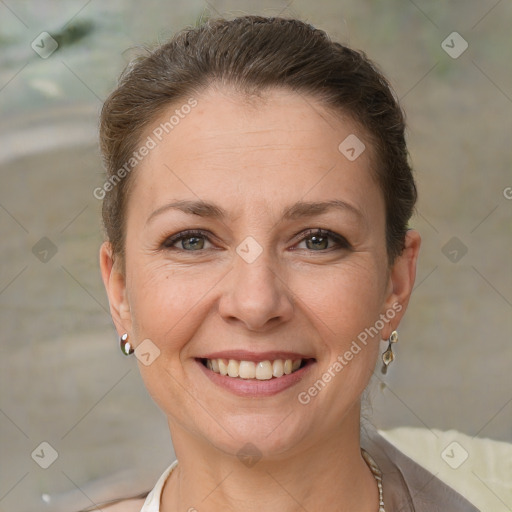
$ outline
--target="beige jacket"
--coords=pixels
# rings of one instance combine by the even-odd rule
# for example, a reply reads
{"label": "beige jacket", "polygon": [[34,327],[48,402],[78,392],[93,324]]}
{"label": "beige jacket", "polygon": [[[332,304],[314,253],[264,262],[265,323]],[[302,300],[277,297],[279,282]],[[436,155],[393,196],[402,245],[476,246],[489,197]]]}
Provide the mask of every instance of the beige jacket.
{"label": "beige jacket", "polygon": [[362,430],[361,444],[377,463],[383,474],[383,495],[386,512],[481,512],[458,493],[408,457],[385,439],[373,428],[369,426]]}

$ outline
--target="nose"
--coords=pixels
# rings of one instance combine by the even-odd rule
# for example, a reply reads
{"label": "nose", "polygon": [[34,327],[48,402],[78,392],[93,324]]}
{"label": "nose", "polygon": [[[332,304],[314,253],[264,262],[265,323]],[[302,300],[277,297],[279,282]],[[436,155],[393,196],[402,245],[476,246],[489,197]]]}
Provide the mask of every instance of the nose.
{"label": "nose", "polygon": [[255,261],[247,262],[241,257],[235,255],[234,267],[224,285],[224,291],[219,302],[219,313],[224,320],[230,323],[238,323],[251,331],[264,331],[272,328],[291,319],[293,314],[293,293],[288,287],[286,281],[286,273],[279,269],[279,265],[267,256],[268,251],[264,251]]}

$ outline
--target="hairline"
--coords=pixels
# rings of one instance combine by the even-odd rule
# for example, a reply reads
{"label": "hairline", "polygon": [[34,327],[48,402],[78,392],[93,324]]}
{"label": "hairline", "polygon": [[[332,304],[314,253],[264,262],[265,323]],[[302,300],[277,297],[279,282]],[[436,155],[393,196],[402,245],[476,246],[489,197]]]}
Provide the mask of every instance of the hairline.
{"label": "hairline", "polygon": [[[150,132],[151,128],[164,116],[167,111],[178,107],[187,98],[193,97],[197,99],[210,93],[231,96],[243,101],[244,106],[255,108],[268,100],[267,92],[278,91],[286,92],[314,100],[319,108],[333,121],[339,121],[340,117],[344,117],[364,134],[365,140],[369,142],[366,146],[368,153],[368,165],[369,175],[377,185],[383,197],[386,217],[386,251],[391,264],[387,239],[387,202],[379,175],[377,171],[379,156],[378,142],[372,131],[351,112],[345,107],[340,107],[329,102],[326,94],[311,90],[306,87],[298,89],[286,84],[275,84],[259,86],[250,84],[246,85],[241,85],[234,80],[222,80],[213,76],[201,87],[191,86],[169,102],[158,105],[146,123],[139,127],[137,137],[132,147],[138,147]],[[112,253],[113,258],[118,259],[124,274],[125,266],[125,257],[127,221],[127,206],[138,175],[141,171],[137,165],[124,179],[122,193],[116,188],[117,197],[120,201],[122,214],[121,236],[119,240],[119,251]]]}

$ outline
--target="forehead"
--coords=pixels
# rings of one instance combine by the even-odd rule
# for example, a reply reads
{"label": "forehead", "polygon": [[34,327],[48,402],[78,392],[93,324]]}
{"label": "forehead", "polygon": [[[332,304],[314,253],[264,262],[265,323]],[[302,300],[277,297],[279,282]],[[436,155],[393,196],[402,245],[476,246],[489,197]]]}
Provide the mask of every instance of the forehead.
{"label": "forehead", "polygon": [[244,197],[244,207],[254,206],[272,210],[272,205],[286,201],[308,201],[334,199],[339,196],[356,203],[363,210],[373,203],[379,206],[381,202],[380,193],[370,171],[371,159],[371,148],[365,133],[347,116],[329,111],[313,98],[286,90],[271,90],[263,92],[261,98],[250,99],[231,90],[212,88],[194,97],[195,107],[183,108],[190,103],[190,97],[165,108],[143,135],[142,140],[154,139],[154,147],[138,166],[135,175],[135,188],[154,206],[164,197],[168,200],[206,198],[223,202]]}

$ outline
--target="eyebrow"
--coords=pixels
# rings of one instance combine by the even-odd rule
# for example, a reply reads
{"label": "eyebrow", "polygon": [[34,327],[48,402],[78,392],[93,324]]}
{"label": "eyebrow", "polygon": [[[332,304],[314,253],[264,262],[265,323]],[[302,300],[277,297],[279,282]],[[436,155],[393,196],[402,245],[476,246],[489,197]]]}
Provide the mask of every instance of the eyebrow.
{"label": "eyebrow", "polygon": [[178,210],[191,215],[197,215],[195,216],[223,219],[227,216],[225,210],[211,203],[200,200],[181,200],[166,204],[158,208],[151,213],[146,222],[146,225],[157,216],[169,210]]}
{"label": "eyebrow", "polygon": [[[360,220],[364,220],[363,214],[354,206],[342,200],[336,199],[319,202],[309,202],[299,201],[292,205],[285,208],[282,214],[283,219],[288,220],[294,220],[323,214],[333,209],[349,212],[357,216]],[[157,216],[169,210],[177,210],[191,215],[222,220],[226,219],[228,215],[224,209],[212,203],[201,200],[181,200],[166,204],[158,208],[151,213],[146,222],[146,225]]]}
{"label": "eyebrow", "polygon": [[349,212],[356,215],[358,218],[363,219],[363,214],[354,206],[342,200],[336,199],[320,202],[306,202],[300,201],[285,209],[282,215],[285,220],[293,220],[305,217],[319,215],[328,212],[329,210],[336,209]]}

